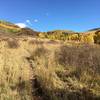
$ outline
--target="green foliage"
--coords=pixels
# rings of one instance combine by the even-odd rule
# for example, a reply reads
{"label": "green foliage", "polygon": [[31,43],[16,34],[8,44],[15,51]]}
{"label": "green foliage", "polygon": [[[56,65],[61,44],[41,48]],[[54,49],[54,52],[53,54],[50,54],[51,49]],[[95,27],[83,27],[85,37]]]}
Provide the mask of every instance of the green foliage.
{"label": "green foliage", "polygon": [[16,33],[21,32],[19,30],[15,29],[7,29],[6,31],[9,33]]}

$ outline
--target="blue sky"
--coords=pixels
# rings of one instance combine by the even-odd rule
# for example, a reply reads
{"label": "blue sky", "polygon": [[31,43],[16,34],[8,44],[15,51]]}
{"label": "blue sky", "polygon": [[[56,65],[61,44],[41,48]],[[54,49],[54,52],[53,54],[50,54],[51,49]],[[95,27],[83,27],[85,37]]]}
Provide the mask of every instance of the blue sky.
{"label": "blue sky", "polygon": [[11,21],[11,22],[16,23],[24,24],[36,30],[43,31],[47,31],[57,29],[67,29],[77,31],[84,31],[93,28],[100,27],[100,0],[0,0],[0,19]]}

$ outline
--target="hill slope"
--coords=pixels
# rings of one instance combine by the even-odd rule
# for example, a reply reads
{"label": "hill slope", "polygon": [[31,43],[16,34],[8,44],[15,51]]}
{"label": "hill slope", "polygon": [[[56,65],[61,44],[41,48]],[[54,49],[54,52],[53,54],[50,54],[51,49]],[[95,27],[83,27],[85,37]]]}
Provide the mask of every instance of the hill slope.
{"label": "hill slope", "polygon": [[[2,36],[0,38],[0,100],[100,100],[100,45],[95,45],[93,41],[92,43],[90,40],[92,39],[96,39],[98,44],[100,38],[99,31],[94,31],[83,33],[77,33],[72,31],[58,30],[53,31],[49,32],[41,32],[43,33],[36,32],[28,28],[21,29],[19,27],[7,22],[2,22],[1,27],[1,31]],[[85,44],[83,40],[88,41],[90,41],[90,42],[90,44]],[[17,32],[9,31],[10,30],[18,30]],[[36,35],[39,38],[35,38]]]}
{"label": "hill slope", "polygon": [[68,45],[59,41],[53,41],[41,39],[37,39],[30,37],[26,36],[26,37],[17,38],[13,37],[13,38],[9,37],[0,40],[0,100],[99,100],[100,98],[100,73],[99,69],[100,65],[99,59],[100,61],[100,47],[99,47],[95,45],[94,46],[90,45]]}
{"label": "hill slope", "polygon": [[37,32],[29,28],[21,28],[18,26],[12,23],[5,21],[0,20],[0,34],[3,35],[1,34],[11,36],[15,35],[16,36],[22,35],[26,35],[37,36],[39,32]]}
{"label": "hill slope", "polygon": [[26,28],[21,28],[14,24],[9,22],[4,21],[0,21],[0,35],[5,36],[3,35],[12,36],[34,36],[40,38],[55,40],[71,41],[72,42],[88,43],[93,43],[100,44],[100,32],[99,28],[88,30],[90,31],[82,32],[76,32],[69,30],[55,30],[47,32],[39,32],[32,30],[34,29]]}

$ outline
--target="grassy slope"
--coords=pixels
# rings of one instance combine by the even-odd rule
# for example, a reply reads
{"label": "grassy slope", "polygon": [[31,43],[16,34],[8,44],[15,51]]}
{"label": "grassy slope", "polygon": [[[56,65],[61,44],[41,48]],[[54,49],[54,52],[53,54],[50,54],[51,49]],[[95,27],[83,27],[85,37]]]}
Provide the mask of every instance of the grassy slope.
{"label": "grassy slope", "polygon": [[0,35],[14,36],[24,35],[28,35],[29,37],[29,35],[33,36],[37,36],[39,32],[33,30],[29,28],[21,28],[18,26],[12,23],[4,21],[0,21]]}
{"label": "grassy slope", "polygon": [[[67,41],[67,42],[57,40],[39,39],[33,38],[25,35],[25,33],[28,34],[32,30],[23,30],[23,34],[24,36],[16,37],[12,37],[7,36],[5,37],[4,35],[0,36],[0,100],[42,100],[91,100],[99,100],[100,98],[100,65],[99,60],[100,62],[100,47],[97,45],[92,44],[90,45],[85,45],[84,43]],[[13,33],[15,32],[10,30],[15,30],[15,26],[13,29],[12,25],[7,24],[7,27],[4,23],[4,25],[0,24],[2,29],[4,28],[8,34],[12,32]],[[94,30],[88,33],[90,34],[94,34]],[[9,29],[10,31],[9,33],[8,31]]]}
{"label": "grassy slope", "polygon": [[[32,86],[31,79],[33,76],[32,68],[30,66],[30,62],[26,59],[31,56],[31,52],[33,52],[33,51],[37,46],[37,44],[33,45],[31,45],[31,44],[35,41],[31,39],[33,38],[27,38],[27,37],[19,39],[18,37],[18,40],[7,37],[8,38],[2,37],[0,43],[0,100],[31,100],[33,98],[31,93],[32,91]],[[30,45],[28,44],[30,43]]]}
{"label": "grassy slope", "polygon": [[[7,41],[1,41],[0,44],[0,71],[1,71],[0,74],[0,100],[25,100],[26,97],[27,100],[31,100],[30,97],[31,99],[30,93],[31,95],[31,85],[29,81],[30,79],[30,71],[29,64],[25,58],[24,57],[24,56],[28,56],[29,55],[25,49],[24,49],[26,45],[24,43],[22,44],[20,43],[21,48],[20,46],[18,49],[14,49],[15,48],[15,44],[11,44],[11,42],[9,42],[11,48],[12,47],[13,49],[10,49],[7,43],[5,42]],[[28,46],[27,48],[29,48]]]}
{"label": "grassy slope", "polygon": [[[99,62],[95,62],[100,59],[99,55],[99,50],[100,48],[93,46],[96,49],[87,49],[87,51],[93,51],[96,50],[94,53],[95,55],[92,55],[96,59],[93,66],[90,66],[91,64],[94,60],[91,58],[87,59],[87,54],[90,58],[92,56],[88,53],[90,52],[85,53],[85,49],[86,47],[83,49],[79,49],[77,48],[79,52],[79,55],[75,48],[72,48],[76,45],[71,43],[65,47],[62,46],[65,44],[65,45],[67,44],[60,41],[40,40],[39,38],[38,42],[36,39],[29,37],[26,37],[22,38],[17,38],[13,40],[12,38],[1,39],[0,44],[0,100],[41,100],[39,99],[48,100],[90,100],[88,99],[95,100],[99,100],[100,98],[100,81],[99,83],[100,77],[100,73],[98,69],[100,67]],[[75,56],[79,57],[78,56],[78,55],[83,56],[80,60],[80,66],[76,67],[77,64],[75,62],[76,58]],[[91,71],[91,67],[95,67],[96,71],[92,70]],[[88,65],[85,61],[89,62],[89,64]],[[70,61],[72,63],[67,63],[67,61],[69,62]],[[85,67],[80,67],[81,66],[81,64]],[[65,58],[69,56],[71,58]],[[95,65],[98,64],[98,67]],[[78,44],[76,47],[79,46]],[[65,52],[68,51],[69,53]],[[95,53],[97,52],[98,54],[96,54]],[[60,52],[60,57],[59,55]]]}

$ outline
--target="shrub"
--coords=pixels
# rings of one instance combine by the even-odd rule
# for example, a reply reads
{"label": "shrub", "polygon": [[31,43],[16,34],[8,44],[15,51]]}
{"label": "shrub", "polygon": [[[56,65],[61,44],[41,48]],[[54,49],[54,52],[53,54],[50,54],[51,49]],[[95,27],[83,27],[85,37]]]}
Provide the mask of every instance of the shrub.
{"label": "shrub", "polygon": [[[96,66],[97,62],[99,66],[99,62],[95,60],[94,59],[94,58],[99,60],[100,59],[98,55],[100,51],[100,48],[94,47],[87,45],[83,45],[81,46],[72,46],[74,47],[68,46],[62,46],[54,52],[53,60],[54,64],[51,61],[51,52],[48,54],[47,50],[42,46],[41,48],[41,46],[35,49],[34,53],[33,51],[32,59],[36,62],[36,66],[34,70],[36,76],[37,82],[39,85],[38,90],[37,88],[38,95],[42,96],[44,100],[78,100],[76,99],[83,100],[88,100],[88,98],[95,100],[100,97],[96,96],[99,90],[100,84],[98,81],[99,79],[100,74],[99,67]],[[93,61],[93,64],[90,62]],[[95,93],[93,92],[94,90],[95,92]],[[92,56],[93,58],[90,57]],[[33,59],[36,58],[38,59]],[[41,91],[43,92],[38,92]],[[86,93],[87,95],[84,94]],[[85,99],[82,99],[83,98]]]}
{"label": "shrub", "polygon": [[13,48],[14,49],[19,47],[18,41],[15,39],[10,39],[12,40],[8,40],[7,43],[8,48]]}
{"label": "shrub", "polygon": [[98,61],[100,58],[100,54],[99,56],[100,52],[100,48],[95,46],[92,46],[91,44],[91,46],[87,44],[87,45],[85,44],[81,46],[61,46],[60,49],[55,52],[55,58],[58,63],[65,66],[73,66],[88,67],[86,66],[91,67],[95,67],[100,66],[100,63]]}
{"label": "shrub", "polygon": [[94,43],[99,44],[100,44],[100,31],[97,31],[94,36]]}

